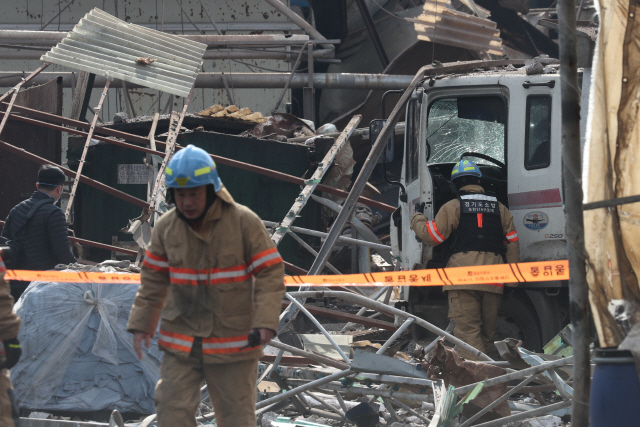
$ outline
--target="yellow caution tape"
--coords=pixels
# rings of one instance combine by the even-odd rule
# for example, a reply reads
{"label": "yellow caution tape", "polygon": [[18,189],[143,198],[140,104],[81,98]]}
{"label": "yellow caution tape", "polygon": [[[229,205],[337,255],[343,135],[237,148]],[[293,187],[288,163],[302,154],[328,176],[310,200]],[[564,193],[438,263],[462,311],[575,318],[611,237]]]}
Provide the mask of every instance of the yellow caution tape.
{"label": "yellow caution tape", "polygon": [[[496,284],[569,280],[568,260],[550,261],[476,266],[404,271],[341,275],[295,276],[285,276],[285,286],[330,286],[334,285],[345,286],[441,286],[487,284]],[[5,280],[37,281],[83,283],[89,282],[102,283],[140,284],[140,274],[127,274],[92,272],[29,271],[25,270],[7,270]]]}

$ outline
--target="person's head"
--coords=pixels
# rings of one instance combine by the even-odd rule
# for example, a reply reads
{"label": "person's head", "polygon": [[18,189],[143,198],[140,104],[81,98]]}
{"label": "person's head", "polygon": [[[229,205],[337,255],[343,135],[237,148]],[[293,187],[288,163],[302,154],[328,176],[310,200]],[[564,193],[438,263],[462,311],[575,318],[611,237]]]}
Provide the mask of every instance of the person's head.
{"label": "person's head", "polygon": [[207,152],[192,145],[188,145],[187,147],[177,152],[169,162],[165,170],[165,183],[168,189],[169,200],[174,202],[180,214],[189,220],[195,220],[203,217],[208,209],[216,198],[216,193],[222,189],[222,184],[217,172],[215,163]]}
{"label": "person's head", "polygon": [[48,164],[41,166],[38,171],[36,187],[38,191],[44,192],[55,198],[56,200],[60,198],[62,191],[62,186],[65,180],[64,172],[58,167]]}
{"label": "person's head", "polygon": [[460,160],[454,167],[451,174],[451,181],[459,191],[463,187],[469,185],[481,185],[481,179],[482,175],[479,168],[474,162],[467,160]]}

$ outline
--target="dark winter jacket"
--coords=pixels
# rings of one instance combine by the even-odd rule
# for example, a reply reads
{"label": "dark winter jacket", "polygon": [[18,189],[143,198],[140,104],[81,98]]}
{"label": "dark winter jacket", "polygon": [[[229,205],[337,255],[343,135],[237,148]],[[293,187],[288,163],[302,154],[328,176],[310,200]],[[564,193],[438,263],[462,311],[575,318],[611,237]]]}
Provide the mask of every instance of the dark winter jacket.
{"label": "dark winter jacket", "polygon": [[[68,235],[65,216],[61,209],[53,204],[54,199],[45,193],[37,191],[32,194],[31,198],[24,201],[14,207],[7,217],[1,236],[13,241],[18,233],[18,240],[22,250],[21,265],[13,267],[28,270],[47,270],[52,269],[58,264],[67,264],[76,262],[76,259],[71,251],[70,242]],[[47,198],[51,200],[51,204],[47,203],[40,207],[34,216],[22,231],[18,231],[24,223],[30,208],[39,201]]]}

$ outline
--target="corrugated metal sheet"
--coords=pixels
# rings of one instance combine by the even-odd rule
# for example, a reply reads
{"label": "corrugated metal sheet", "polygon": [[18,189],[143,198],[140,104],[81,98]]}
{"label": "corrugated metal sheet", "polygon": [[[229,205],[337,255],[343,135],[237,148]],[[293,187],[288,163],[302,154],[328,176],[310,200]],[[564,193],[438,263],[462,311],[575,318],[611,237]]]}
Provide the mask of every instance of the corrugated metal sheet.
{"label": "corrugated metal sheet", "polygon": [[497,55],[502,55],[502,42],[499,36],[500,31],[496,29],[496,23],[488,19],[484,19],[448,8],[450,0],[427,0],[424,5],[424,11],[415,21],[415,29],[418,34],[418,39],[440,43],[446,45],[456,46]]}
{"label": "corrugated metal sheet", "polygon": [[[96,8],[84,16],[64,40],[41,57],[42,61],[56,64],[110,78],[115,78],[176,95],[186,97],[194,83],[198,70],[202,64],[202,58],[206,49],[206,45],[133,24],[129,24]],[[150,59],[150,64],[141,63],[144,58]]]}

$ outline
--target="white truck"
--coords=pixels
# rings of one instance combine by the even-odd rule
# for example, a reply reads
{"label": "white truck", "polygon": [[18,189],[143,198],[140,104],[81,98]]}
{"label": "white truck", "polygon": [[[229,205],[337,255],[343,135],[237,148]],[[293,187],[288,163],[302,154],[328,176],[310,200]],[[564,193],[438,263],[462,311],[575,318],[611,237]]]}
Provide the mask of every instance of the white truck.
{"label": "white truck", "polygon": [[[428,79],[414,90],[407,104],[403,161],[400,183],[405,189],[390,225],[390,237],[394,256],[404,270],[445,267],[449,245],[445,243],[433,248],[421,242],[410,229],[410,218],[420,204],[424,204],[424,214],[432,220],[442,205],[456,196],[456,191],[450,181],[451,170],[456,162],[463,158],[477,162],[483,175],[483,186],[509,208],[512,213],[519,238],[521,261],[552,260],[567,259],[561,164],[561,107],[559,66],[547,65],[543,74],[527,75],[524,69],[509,67],[499,70],[447,75]],[[508,337],[522,339],[526,348],[539,351],[543,345],[556,335],[569,320],[567,282],[558,281],[521,284],[515,288],[506,288],[497,328],[496,340]],[[444,328],[447,324],[447,298],[440,288],[405,287],[403,291],[403,298],[408,310]],[[590,71],[586,69],[580,74],[588,87]],[[587,94],[583,91],[583,105],[587,105]]]}

